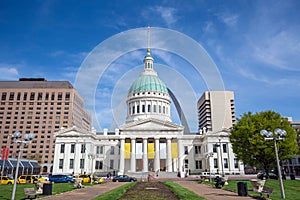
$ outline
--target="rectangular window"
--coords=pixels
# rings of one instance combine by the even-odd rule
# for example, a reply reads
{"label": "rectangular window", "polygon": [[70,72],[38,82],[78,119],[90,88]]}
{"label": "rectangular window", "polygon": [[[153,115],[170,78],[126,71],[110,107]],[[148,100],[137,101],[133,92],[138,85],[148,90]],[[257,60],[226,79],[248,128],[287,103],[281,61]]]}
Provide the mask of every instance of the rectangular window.
{"label": "rectangular window", "polygon": [[[23,100],[27,100],[27,92],[24,92],[23,99]],[[24,103],[23,104],[24,106]]]}
{"label": "rectangular window", "polygon": [[5,101],[6,99],[7,94],[8,93],[4,92],[2,94],[1,100]]}
{"label": "rectangular window", "polygon": [[57,99],[58,97],[58,100],[62,100],[62,92],[59,92],[58,95]]}
{"label": "rectangular window", "polygon": [[218,159],[215,158],[214,161],[214,168],[218,168]]}
{"label": "rectangular window", "polygon": [[70,153],[74,153],[75,151],[75,144],[71,144],[71,149]]}
{"label": "rectangular window", "polygon": [[65,149],[65,144],[61,144],[61,146],[60,153],[64,153]]}
{"label": "rectangular window", "polygon": [[238,160],[236,159],[234,159],[234,167],[237,168],[238,168]]}
{"label": "rectangular window", "polygon": [[226,158],[224,158],[224,168],[228,168],[228,159]]}
{"label": "rectangular window", "polygon": [[40,91],[38,94],[38,100],[42,100],[42,93]]}
{"label": "rectangular window", "polygon": [[84,159],[80,159],[80,169],[84,169]]}
{"label": "rectangular window", "polygon": [[17,95],[17,100],[20,100],[21,98],[21,93],[19,91]]}
{"label": "rectangular window", "polygon": [[55,93],[53,91],[51,95],[51,100],[55,100]]}
{"label": "rectangular window", "polygon": [[114,160],[110,160],[110,169],[114,169]]}
{"label": "rectangular window", "polygon": [[148,112],[151,112],[151,105],[149,103],[148,108]]}
{"label": "rectangular window", "polygon": [[142,113],[145,113],[145,105],[142,105]]}
{"label": "rectangular window", "polygon": [[81,148],[81,153],[85,153],[86,148],[84,143],[83,145],[82,143]]}
{"label": "rectangular window", "polygon": [[217,147],[218,145],[217,144],[213,144],[213,152],[216,153],[217,151]]}
{"label": "rectangular window", "polygon": [[156,105],[154,105],[153,108],[153,112],[156,112]]}
{"label": "rectangular window", "polygon": [[70,162],[69,169],[73,169],[74,167],[74,159],[70,159]]}
{"label": "rectangular window", "polygon": [[184,166],[185,168],[189,168],[189,163],[188,159],[185,159],[184,162]]}
{"label": "rectangular window", "polygon": [[141,106],[137,105],[137,113],[140,113],[140,107]]}
{"label": "rectangular window", "polygon": [[63,163],[64,159],[59,159],[59,169],[63,169]]}
{"label": "rectangular window", "polygon": [[110,153],[112,155],[114,155],[114,150],[115,152],[114,146],[111,146]]}
{"label": "rectangular window", "polygon": [[202,164],[201,160],[196,160],[195,163],[196,161],[195,165],[196,163],[196,169],[202,169]]}
{"label": "rectangular window", "polygon": [[49,93],[47,92],[45,96],[45,100],[49,100]]}
{"label": "rectangular window", "polygon": [[35,94],[36,93],[32,92],[30,94],[30,100],[34,100],[35,96]]}
{"label": "rectangular window", "polygon": [[70,100],[70,93],[68,91],[65,95],[65,100]]}
{"label": "rectangular window", "polygon": [[201,154],[201,146],[195,146],[195,154]]}
{"label": "rectangular window", "polygon": [[96,149],[96,154],[103,154],[103,146],[97,146]]}
{"label": "rectangular window", "polygon": [[187,155],[188,155],[188,146],[184,146],[184,154]]}
{"label": "rectangular window", "polygon": [[227,144],[222,144],[223,152],[223,153],[227,153]]}
{"label": "rectangular window", "polygon": [[14,92],[10,92],[9,100],[14,100]]}
{"label": "rectangular window", "polygon": [[103,168],[103,162],[101,161],[96,161],[95,169],[98,170],[102,170]]}

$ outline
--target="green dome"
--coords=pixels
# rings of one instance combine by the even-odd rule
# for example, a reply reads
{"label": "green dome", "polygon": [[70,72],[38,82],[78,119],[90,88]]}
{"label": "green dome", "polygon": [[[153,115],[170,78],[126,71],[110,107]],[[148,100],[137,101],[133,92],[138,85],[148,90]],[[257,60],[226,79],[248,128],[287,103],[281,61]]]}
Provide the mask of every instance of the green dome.
{"label": "green dome", "polygon": [[154,91],[159,92],[168,93],[167,87],[166,86],[157,76],[153,75],[141,75],[143,76],[139,76],[131,86],[129,90],[129,93],[143,92],[148,91]]}

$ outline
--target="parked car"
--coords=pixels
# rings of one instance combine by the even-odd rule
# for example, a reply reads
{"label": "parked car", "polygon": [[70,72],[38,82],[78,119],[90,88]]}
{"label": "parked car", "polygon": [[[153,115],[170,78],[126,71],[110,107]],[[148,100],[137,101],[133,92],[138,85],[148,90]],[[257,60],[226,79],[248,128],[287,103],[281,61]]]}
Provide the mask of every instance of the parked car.
{"label": "parked car", "polygon": [[[262,173],[258,173],[257,176],[258,179],[267,179],[267,175],[266,172],[260,172]],[[272,179],[276,179],[277,181],[278,177],[276,174],[275,174],[271,172],[269,172],[269,178]]]}
{"label": "parked car", "polygon": [[49,175],[47,174],[41,174],[36,176],[39,178],[43,178],[45,181],[49,181]]}
{"label": "parked car", "polygon": [[213,179],[217,177],[216,176],[215,173],[203,172],[201,172],[200,175],[201,178],[209,179],[209,178]]}
{"label": "parked car", "polygon": [[103,183],[104,183],[104,179],[100,177],[98,177],[93,174],[80,174],[79,173],[78,178],[81,178],[82,179],[82,183],[90,183],[91,181],[90,177],[91,178],[92,176],[92,182]]}
{"label": "parked car", "polygon": [[32,184],[36,182],[41,182],[46,180],[43,178],[39,178],[35,175],[22,175],[18,177],[17,182],[17,183],[22,184],[30,183]]}
{"label": "parked car", "polygon": [[126,175],[118,175],[120,176],[116,176],[111,180],[114,182],[134,182],[138,180],[134,177],[130,177]]}
{"label": "parked car", "polygon": [[49,176],[49,180],[50,182],[59,183],[69,183],[67,182],[72,183],[70,182],[74,183],[74,181],[73,177],[63,174],[57,174]]}
{"label": "parked car", "polygon": [[92,182],[94,182],[93,175],[91,174],[80,174],[79,173],[78,178],[81,178],[82,179],[82,183],[90,183],[91,182],[91,178],[92,178]]}
{"label": "parked car", "polygon": [[1,184],[5,185],[6,184],[14,184],[14,180],[11,178],[7,176],[0,176]]}

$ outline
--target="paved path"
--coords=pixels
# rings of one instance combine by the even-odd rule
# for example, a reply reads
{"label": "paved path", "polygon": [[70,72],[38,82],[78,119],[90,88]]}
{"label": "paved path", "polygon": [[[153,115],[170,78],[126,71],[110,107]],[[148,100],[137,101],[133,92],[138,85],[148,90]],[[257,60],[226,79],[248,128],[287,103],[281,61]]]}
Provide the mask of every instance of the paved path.
{"label": "paved path", "polygon": [[200,184],[193,181],[174,181],[177,183],[183,187],[184,187],[192,191],[202,197],[208,200],[233,200],[237,199],[242,200],[253,200],[254,198],[247,196],[237,196],[239,195],[235,192],[228,191],[223,189],[218,189],[210,185],[204,184]]}
{"label": "paved path", "polygon": [[53,195],[41,198],[39,199],[54,200],[89,200],[94,198],[113,189],[125,184],[124,182],[108,182],[104,184],[100,184],[92,186],[86,186],[85,188],[77,189],[67,192],[55,195]]}
{"label": "paved path", "polygon": [[[238,196],[237,192],[232,192],[222,189],[218,189],[210,185],[204,184],[200,184],[194,181],[182,180],[178,180],[173,182],[175,182],[184,187],[194,192],[207,200],[253,200],[254,198],[247,196],[248,197]],[[55,195],[44,197],[39,199],[54,200],[89,200],[94,198],[113,189],[125,184],[121,182],[106,182],[108,183],[91,186],[88,186],[84,188],[80,189],[76,189],[71,191]]]}

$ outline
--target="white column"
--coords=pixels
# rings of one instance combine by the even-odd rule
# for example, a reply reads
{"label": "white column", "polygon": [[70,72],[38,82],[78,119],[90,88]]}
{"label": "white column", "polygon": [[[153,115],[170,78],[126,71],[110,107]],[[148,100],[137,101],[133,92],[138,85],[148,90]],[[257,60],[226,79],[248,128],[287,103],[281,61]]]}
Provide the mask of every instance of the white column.
{"label": "white column", "polygon": [[121,138],[120,141],[120,149],[121,147],[120,156],[120,163],[119,170],[119,174],[122,175],[124,174],[124,169],[125,163],[124,152],[125,142],[125,138]]}
{"label": "white column", "polygon": [[154,168],[155,172],[160,170],[160,153],[159,142],[159,138],[155,138],[155,155],[154,164]]}
{"label": "white column", "polygon": [[143,172],[147,172],[148,170],[148,151],[147,138],[143,138]]}
{"label": "white column", "polygon": [[81,173],[80,164],[80,159],[82,158],[81,151],[81,142],[80,144],[77,140],[75,146],[74,161],[74,175],[77,175]]}
{"label": "white column", "polygon": [[171,144],[171,138],[167,138],[167,172],[172,172],[172,159]]}
{"label": "white column", "polygon": [[131,163],[130,166],[131,172],[136,172],[136,140],[137,139],[133,138],[131,140],[131,161],[130,159]]}
{"label": "white column", "polygon": [[184,177],[183,168],[183,146],[181,138],[180,140],[179,138],[177,144],[178,142],[178,169],[180,173],[180,176],[183,177]]}
{"label": "white column", "polygon": [[218,148],[217,146],[217,150],[218,164],[218,170],[219,174],[223,175],[222,174],[222,161],[223,163],[221,153],[222,153],[221,148],[221,146],[220,143],[217,143],[217,145],[220,145]]}

